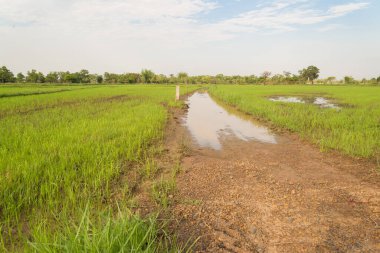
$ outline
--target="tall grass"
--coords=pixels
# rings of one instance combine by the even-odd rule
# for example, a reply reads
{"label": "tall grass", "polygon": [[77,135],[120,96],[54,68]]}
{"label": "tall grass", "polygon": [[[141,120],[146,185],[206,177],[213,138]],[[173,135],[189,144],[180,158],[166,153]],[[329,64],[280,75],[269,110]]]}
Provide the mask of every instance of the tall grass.
{"label": "tall grass", "polygon": [[56,252],[65,252],[69,253],[74,252],[150,252],[169,251],[168,246],[168,239],[165,235],[164,231],[157,221],[157,216],[153,216],[146,220],[142,220],[137,216],[119,211],[116,217],[110,211],[92,218],[87,207],[77,225],[68,223],[57,233],[53,235],[46,233],[47,228],[41,226],[35,229],[34,234],[34,242],[29,242],[32,251],[49,253]]}
{"label": "tall grass", "polygon": [[[84,216],[80,215],[90,200],[94,216],[111,206],[112,194],[117,193],[127,197],[128,185],[118,185],[120,177],[131,169],[131,165],[149,163],[155,149],[162,138],[167,115],[166,109],[163,104],[174,100],[175,88],[170,86],[120,86],[106,87],[102,86],[94,88],[76,89],[60,93],[7,97],[0,98],[0,174],[0,248],[16,251],[30,250],[40,252],[56,252],[101,251],[107,247],[116,247],[112,252],[125,252],[137,246],[121,247],[121,243],[130,244],[125,239],[132,236],[130,227],[138,226],[139,235],[146,233],[151,246],[139,249],[156,249],[160,242],[158,237],[152,235],[158,231],[148,227],[156,225],[153,220],[144,221],[133,215],[115,220],[108,218],[107,222],[90,223],[90,217],[87,210]],[[81,217],[85,217],[86,230],[81,226],[80,232],[81,240],[73,236],[73,227],[69,224],[77,224]],[[33,238],[30,244],[25,244],[29,237]],[[108,241],[117,239],[122,242]],[[96,245],[99,239],[101,245]]]}
{"label": "tall grass", "polygon": [[[380,147],[380,87],[359,87],[345,86],[341,87],[333,86],[214,86],[210,88],[210,93],[227,103],[237,107],[243,111],[269,121],[275,126],[293,131],[319,145],[322,150],[336,149],[348,155],[369,158],[374,158],[379,157]],[[268,97],[277,95],[304,96],[323,96],[328,98],[341,105],[341,110],[319,108],[311,104],[282,103],[269,101]]]}

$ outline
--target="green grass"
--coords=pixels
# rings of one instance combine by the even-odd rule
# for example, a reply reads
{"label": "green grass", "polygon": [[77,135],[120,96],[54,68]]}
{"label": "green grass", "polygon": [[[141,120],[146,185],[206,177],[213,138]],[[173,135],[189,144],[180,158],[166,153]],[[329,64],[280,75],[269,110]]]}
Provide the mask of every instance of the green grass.
{"label": "green grass", "polygon": [[[94,86],[62,87],[58,89],[71,89],[64,92],[33,95],[33,87],[28,87],[29,96],[3,96],[0,101],[0,250],[43,252],[102,252],[107,247],[111,247],[111,252],[127,252],[133,249],[149,252],[159,248],[161,242],[156,229],[148,229],[152,226],[157,226],[153,220],[144,221],[134,215],[116,219],[107,218],[90,224],[90,220],[106,210],[119,204],[126,210],[129,196],[128,177],[125,184],[121,185],[123,175],[137,166],[141,170],[140,174],[152,177],[157,171],[151,158],[156,154],[161,142],[167,117],[167,109],[165,105],[180,106],[180,103],[174,103],[175,86],[116,86]],[[148,236],[140,241],[145,248],[132,245],[126,241],[135,225],[134,233]],[[86,221],[86,229],[78,229],[74,224],[78,224],[83,216]],[[1,94],[11,94],[12,87],[7,87]],[[14,87],[14,94],[19,94],[20,87]],[[190,86],[187,91],[198,88]],[[124,241],[127,247],[121,247]],[[86,206],[90,208],[91,212],[87,211]]]}
{"label": "green grass", "polygon": [[[273,126],[290,130],[298,133],[304,138],[316,143],[323,150],[327,150],[334,149],[351,156],[380,159],[380,87],[329,86],[221,86],[212,86],[209,91],[214,96],[221,100],[261,119],[269,121]],[[328,98],[341,105],[342,110],[328,109],[323,109],[311,104],[304,104],[273,102],[266,98],[276,95],[307,96],[323,96]]]}
{"label": "green grass", "polygon": [[35,95],[62,92],[77,89],[82,89],[86,87],[78,86],[79,87],[72,86],[68,86],[64,87],[60,86],[44,86],[22,85],[0,85],[0,98],[6,97],[21,96]]}
{"label": "green grass", "polygon": [[130,214],[125,214],[119,211],[116,217],[110,212],[100,215],[95,219],[91,218],[87,208],[82,216],[79,224],[70,224],[62,229],[56,234],[52,236],[45,233],[39,233],[40,229],[39,227],[35,233],[37,242],[29,242],[32,251],[51,253],[50,252],[65,252],[69,253],[74,252],[157,252],[170,251],[167,246],[170,242],[170,238],[166,236],[164,229],[158,225],[157,217],[153,216],[144,221],[137,216]]}
{"label": "green grass", "polygon": [[165,209],[168,208],[172,201],[171,200],[172,197],[176,188],[176,183],[175,178],[165,179],[161,178],[161,180],[154,183],[152,187],[152,196],[158,205]]}

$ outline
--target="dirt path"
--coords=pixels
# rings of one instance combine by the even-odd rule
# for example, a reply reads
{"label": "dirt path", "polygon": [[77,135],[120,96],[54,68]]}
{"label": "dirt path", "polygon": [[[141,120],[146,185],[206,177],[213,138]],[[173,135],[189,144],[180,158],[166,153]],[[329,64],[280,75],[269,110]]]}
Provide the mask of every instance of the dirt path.
{"label": "dirt path", "polygon": [[[177,182],[178,192],[175,197],[176,203],[173,207],[173,215],[177,221],[174,228],[180,240],[185,242],[191,238],[200,238],[194,250],[201,252],[380,252],[380,175],[375,170],[376,165],[370,162],[348,158],[335,153],[322,153],[315,147],[299,139],[296,135],[285,134],[279,137],[278,145],[242,141],[232,138],[223,140],[223,149],[219,151],[200,147],[194,142],[190,142],[190,151],[183,161],[183,171],[179,174]],[[177,128],[184,132],[181,122],[177,119]]]}

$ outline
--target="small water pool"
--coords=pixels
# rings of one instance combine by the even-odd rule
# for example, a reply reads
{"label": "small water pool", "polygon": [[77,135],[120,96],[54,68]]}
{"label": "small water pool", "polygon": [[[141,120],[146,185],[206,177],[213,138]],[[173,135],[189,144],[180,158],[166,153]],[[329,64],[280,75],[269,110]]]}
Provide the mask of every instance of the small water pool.
{"label": "small water pool", "polygon": [[266,127],[257,124],[251,120],[245,119],[238,115],[228,111],[213,100],[208,93],[203,93],[197,92],[188,98],[187,104],[189,107],[188,111],[184,119],[184,123],[199,146],[218,150],[222,150],[222,139],[227,136],[232,136],[244,141],[258,141],[266,143],[276,144],[277,143],[275,135],[270,132]]}
{"label": "small water pool", "polygon": [[275,102],[295,103],[301,103],[306,104],[304,103],[313,104],[318,106],[321,108],[333,108],[338,109],[341,107],[336,104],[332,103],[329,99],[322,97],[306,98],[298,97],[286,96],[288,97],[282,96],[278,96],[276,97],[272,97],[268,99]]}

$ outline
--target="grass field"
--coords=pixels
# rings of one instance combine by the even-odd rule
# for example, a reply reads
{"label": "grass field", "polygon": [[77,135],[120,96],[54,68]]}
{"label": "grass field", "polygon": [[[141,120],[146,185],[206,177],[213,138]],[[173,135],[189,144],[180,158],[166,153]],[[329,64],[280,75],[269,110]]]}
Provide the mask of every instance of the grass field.
{"label": "grass field", "polygon": [[[306,139],[318,144],[322,150],[336,149],[346,154],[359,157],[380,159],[380,87],[374,87],[342,86],[223,86],[211,86],[210,91],[212,95],[223,101],[257,117],[268,121],[274,126],[296,132]],[[328,98],[334,102],[341,106],[341,110],[320,108],[312,104],[304,104],[277,102],[269,101],[268,97],[277,95],[288,96],[310,97],[321,96]]]}
{"label": "grass field", "polygon": [[1,86],[0,87],[0,98],[6,97],[21,96],[37,95],[42,94],[56,93],[61,92],[68,91],[76,89],[82,89],[86,87],[80,86],[68,86],[64,87],[60,86],[50,86],[44,85],[46,86],[39,85],[41,86],[31,85],[13,85],[5,86],[7,85],[3,85]]}
{"label": "grass field", "polygon": [[[129,171],[137,169],[142,180],[157,177],[152,186],[152,197],[163,209],[168,206],[168,193],[175,188],[175,181],[162,181],[157,173],[154,160],[162,151],[162,141],[169,107],[182,105],[174,100],[175,86],[124,85],[100,86],[19,86],[0,86],[0,251],[43,252],[148,252],[177,251],[181,248],[166,234],[163,223],[157,221],[157,214],[152,214],[150,218],[143,219],[129,211],[133,204],[133,184],[127,176]],[[380,87],[296,86],[220,86],[209,86],[210,95],[268,122],[274,126],[299,133],[302,137],[319,145],[322,150],[335,149],[352,156],[379,159],[380,135]],[[275,95],[308,97],[321,96],[328,98],[341,106],[341,110],[320,108],[311,104],[272,102],[267,98]],[[188,86],[180,91],[184,93],[194,91],[199,86]],[[173,170],[177,171],[180,164],[173,164]]]}
{"label": "grass field", "polygon": [[[160,146],[167,117],[167,107],[179,105],[174,100],[175,86],[95,86],[39,87],[0,87],[0,228],[1,234],[0,251],[75,252],[120,252],[165,250],[168,246],[163,239],[160,226],[153,217],[147,220],[142,220],[138,217],[128,213],[128,200],[131,196],[131,190],[123,175],[133,167],[146,168],[160,151]],[[183,89],[184,93],[198,87]]]}

